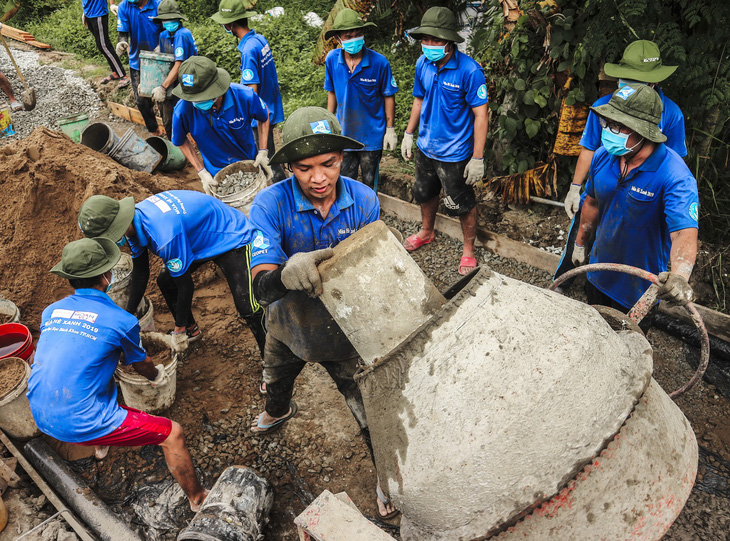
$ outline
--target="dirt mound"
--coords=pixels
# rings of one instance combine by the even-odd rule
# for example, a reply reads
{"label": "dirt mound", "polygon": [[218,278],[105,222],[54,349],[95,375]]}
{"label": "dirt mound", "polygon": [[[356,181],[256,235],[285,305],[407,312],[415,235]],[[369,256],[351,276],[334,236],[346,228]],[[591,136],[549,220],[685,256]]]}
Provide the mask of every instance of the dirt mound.
{"label": "dirt mound", "polygon": [[62,133],[38,127],[31,136],[0,149],[0,207],[4,212],[0,226],[0,295],[8,298],[20,307],[24,322],[34,333],[39,330],[41,312],[46,306],[71,292],[68,282],[49,273],[49,269],[60,259],[62,249],[65,244],[82,236],[77,224],[77,216],[83,202],[92,195],[101,194],[116,198],[132,196],[138,201],[154,193],[180,187],[179,183],[171,178],[129,170],[106,156],[72,141]]}

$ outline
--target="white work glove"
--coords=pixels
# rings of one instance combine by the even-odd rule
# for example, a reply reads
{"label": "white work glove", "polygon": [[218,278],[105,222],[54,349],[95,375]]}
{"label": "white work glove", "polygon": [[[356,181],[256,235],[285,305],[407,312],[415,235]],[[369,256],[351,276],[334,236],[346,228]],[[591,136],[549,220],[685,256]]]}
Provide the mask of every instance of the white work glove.
{"label": "white work glove", "polygon": [[383,146],[383,150],[390,151],[396,150],[397,142],[397,135],[394,127],[386,127],[386,129],[383,140],[382,144]]}
{"label": "white work glove", "polygon": [[267,181],[271,180],[273,177],[273,173],[269,164],[268,149],[260,149],[257,154],[254,161],[254,166],[261,167],[266,177]]}
{"label": "white work glove", "polygon": [[123,54],[129,50],[129,43],[125,41],[119,41],[116,46],[115,50],[118,56],[123,56]]}
{"label": "white work glove", "polygon": [[569,218],[572,220],[576,212],[579,210],[581,185],[571,184],[569,191],[564,201],[565,211]]}
{"label": "white work glove", "polygon": [[408,161],[412,158],[413,154],[412,150],[413,146],[413,135],[406,132],[404,134],[401,145],[401,154],[404,160]]}
{"label": "white work glove", "polygon": [[158,363],[155,367],[158,371],[156,378],[149,383],[153,388],[165,385],[168,381],[168,377],[164,365]]}
{"label": "white work glove", "polygon": [[584,265],[586,262],[586,258],[585,247],[574,244],[574,246],[571,260],[574,266],[577,267]]}
{"label": "white work glove", "polygon": [[118,14],[118,5],[114,4],[111,4],[110,6],[110,10],[116,17]]}
{"label": "white work glove", "polygon": [[159,102],[164,102],[167,97],[167,91],[162,85],[155,87],[152,91],[151,96],[154,101]]}
{"label": "white work glove", "polygon": [[188,332],[184,331],[180,333],[171,332],[171,343],[170,347],[174,353],[183,354],[187,349],[189,344],[188,339],[187,333]]}
{"label": "white work glove", "polygon": [[204,168],[197,172],[201,180],[203,187],[205,193],[209,195],[213,195],[214,188],[218,187],[218,182],[214,180],[213,176]]}
{"label": "white work glove", "polygon": [[464,176],[466,184],[472,186],[480,182],[484,177],[484,163],[483,159],[472,158],[466,166],[464,172]]}
{"label": "white work glove", "polygon": [[693,298],[693,291],[687,280],[681,274],[670,272],[663,272],[658,275],[658,284],[659,288],[657,292],[659,298],[673,306],[683,306],[691,302]]}
{"label": "white work glove", "polygon": [[321,278],[317,268],[317,264],[332,257],[334,253],[331,247],[310,252],[300,252],[293,255],[285,264],[282,270],[281,276],[281,280],[284,286],[289,290],[295,290],[306,291],[311,296],[319,296],[322,292]]}

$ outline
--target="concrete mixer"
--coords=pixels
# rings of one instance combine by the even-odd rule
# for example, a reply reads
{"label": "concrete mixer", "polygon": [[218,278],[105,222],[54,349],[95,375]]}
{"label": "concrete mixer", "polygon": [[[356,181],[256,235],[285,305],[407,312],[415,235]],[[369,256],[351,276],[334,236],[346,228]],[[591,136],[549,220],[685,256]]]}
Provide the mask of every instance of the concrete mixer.
{"label": "concrete mixer", "polygon": [[357,377],[366,410],[380,483],[402,513],[401,532],[403,540],[548,539],[660,539],[682,509],[692,489],[697,470],[698,450],[694,433],[681,411],[652,378],[652,349],[637,327],[624,324],[625,330],[614,330],[595,308],[480,267],[441,296],[383,223],[376,221],[336,246],[334,257],[318,266],[323,284],[322,301],[368,365]]}

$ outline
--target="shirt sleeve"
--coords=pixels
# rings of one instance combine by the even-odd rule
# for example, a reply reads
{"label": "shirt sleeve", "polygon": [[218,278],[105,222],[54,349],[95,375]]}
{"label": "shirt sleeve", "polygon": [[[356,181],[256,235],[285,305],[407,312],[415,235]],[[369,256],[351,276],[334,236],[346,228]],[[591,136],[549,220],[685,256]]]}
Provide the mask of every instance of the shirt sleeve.
{"label": "shirt sleeve", "polygon": [[601,147],[601,130],[597,115],[594,112],[590,111],[588,115],[587,122],[580,140],[578,144],[591,151],[595,151]]}
{"label": "shirt sleeve", "polygon": [[288,259],[282,248],[282,234],[280,224],[276,217],[271,215],[266,207],[268,206],[258,195],[254,200],[250,210],[250,220],[257,229],[256,235],[252,244],[251,264],[251,268],[261,264],[273,264],[280,265],[286,262]]}
{"label": "shirt sleeve", "polygon": [[266,105],[262,98],[252,91],[250,113],[250,117],[260,121],[265,121],[269,119]]}
{"label": "shirt sleeve", "polygon": [[172,127],[171,142],[176,146],[182,146],[186,140],[189,131],[184,116],[183,109],[185,105],[185,100],[180,100],[175,106],[173,112]]}
{"label": "shirt sleeve", "polygon": [[665,190],[664,197],[664,209],[665,217],[669,232],[673,232],[684,229],[693,228],[698,228],[698,213],[699,209],[697,183],[693,176],[689,173],[678,178]]}
{"label": "shirt sleeve", "polygon": [[332,62],[332,55],[334,51],[333,51],[328,54],[325,63],[325,70],[324,89],[330,92],[334,92],[334,83],[332,77],[332,73],[333,67],[331,66]]}
{"label": "shirt sleeve", "polygon": [[594,160],[592,160],[591,164],[587,178],[585,187],[583,196],[588,196],[595,199],[594,173],[595,155],[594,156]]}
{"label": "shirt sleeve", "polygon": [[392,71],[390,64],[387,60],[385,60],[381,76],[381,94],[386,97],[395,95],[398,91],[398,86],[394,77]]}
{"label": "shirt sleeve", "polygon": [[260,50],[252,49],[241,53],[241,84],[248,85],[261,83],[260,71],[261,67],[260,56]]}
{"label": "shirt sleeve", "polygon": [[117,18],[117,32],[121,32],[130,33],[130,28],[129,19],[127,9],[127,2],[121,2],[118,9]]}
{"label": "shirt sleeve", "polygon": [[139,322],[135,322],[127,332],[121,336],[120,343],[121,348],[124,355],[124,364],[129,365],[133,363],[144,361],[147,357],[147,353],[141,345],[140,330]]}
{"label": "shirt sleeve", "polygon": [[179,32],[175,35],[174,44],[174,57],[175,61],[184,61],[194,54],[192,54],[192,45],[189,39],[188,35]]}
{"label": "shirt sleeve", "polygon": [[465,90],[466,94],[465,98],[468,105],[473,108],[478,107],[487,103],[488,103],[488,95],[485,76],[482,69],[478,68],[473,70],[468,76],[465,82]]}
{"label": "shirt sleeve", "polygon": [[187,271],[194,259],[194,255],[185,233],[178,233],[166,244],[158,248],[157,253],[172,276],[177,277],[182,275]]}
{"label": "shirt sleeve", "polygon": [[667,138],[666,145],[677,153],[680,157],[684,158],[688,153],[686,146],[685,120],[682,112],[676,104],[667,104],[668,114],[666,125],[661,126],[663,133]]}
{"label": "shirt sleeve", "polygon": [[415,73],[413,91],[412,93],[415,98],[423,98],[425,95],[425,90],[422,83],[421,79],[424,65],[424,56],[421,56],[417,62]]}

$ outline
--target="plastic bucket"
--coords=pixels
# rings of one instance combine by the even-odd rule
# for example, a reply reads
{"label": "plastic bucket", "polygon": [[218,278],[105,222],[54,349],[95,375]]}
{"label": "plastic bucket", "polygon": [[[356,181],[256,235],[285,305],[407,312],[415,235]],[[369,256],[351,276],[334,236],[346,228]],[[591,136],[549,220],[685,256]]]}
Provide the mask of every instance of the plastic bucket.
{"label": "plastic bucket", "polygon": [[34,350],[31,333],[28,328],[21,324],[17,323],[0,324],[0,359],[11,357],[18,357],[27,362],[31,362]]}
{"label": "plastic bucket", "polygon": [[[3,394],[0,398],[0,426],[12,439],[27,440],[40,435],[39,431],[32,415],[28,399],[26,395],[27,381],[31,373],[31,369],[24,359],[16,357],[11,357],[0,360],[0,380],[4,389]],[[13,381],[6,381],[6,378],[12,378]]]}
{"label": "plastic bucket", "polygon": [[181,170],[186,165],[187,161],[184,155],[180,149],[165,138],[157,136],[152,136],[145,140],[150,146],[162,156],[162,160],[158,166],[158,170],[164,172]]}
{"label": "plastic bucket", "polygon": [[228,205],[248,215],[249,210],[255,196],[258,192],[267,186],[267,181],[265,176],[258,168],[253,165],[253,161],[249,160],[244,160],[229,165],[219,171],[214,178],[221,185],[223,180],[233,173],[242,172],[255,172],[260,173],[259,177],[243,190],[227,195],[218,195],[214,190],[213,195]]}
{"label": "plastic bucket", "polygon": [[119,138],[109,125],[102,123],[95,123],[87,125],[82,132],[80,143],[103,154],[109,154],[113,147],[118,144]]}
{"label": "plastic bucket", "polygon": [[0,299],[0,324],[9,323],[18,323],[20,320],[20,312],[17,306],[12,302],[6,299]]}
{"label": "plastic bucket", "polygon": [[152,303],[149,298],[145,296],[140,303],[140,304],[135,315],[139,319],[140,329],[143,332],[151,332],[156,330],[154,319],[154,311]]}
{"label": "plastic bucket", "polygon": [[140,62],[140,81],[138,90],[140,95],[147,97],[151,96],[152,90],[163,83],[167,77],[175,61],[175,56],[172,54],[141,50],[139,54]]}
{"label": "plastic bucket", "polygon": [[84,113],[80,113],[59,119],[57,122],[62,132],[68,136],[73,142],[79,143],[81,140],[81,135],[84,129],[89,123],[88,115]]}
{"label": "plastic bucket", "polygon": [[148,379],[135,372],[131,373],[123,370],[119,367],[115,370],[115,376],[119,382],[123,397],[126,405],[149,413],[159,412],[171,407],[175,400],[176,388],[176,370],[178,362],[178,355],[174,354],[171,362],[164,368],[168,377],[168,382],[164,385],[153,388]]}
{"label": "plastic bucket", "polygon": [[133,131],[130,127],[119,140],[117,144],[109,151],[109,156],[121,164],[130,169],[150,173],[155,169],[162,159],[162,156]]}
{"label": "plastic bucket", "polygon": [[16,134],[13,128],[10,113],[10,109],[8,107],[0,109],[0,139],[14,135]]}
{"label": "plastic bucket", "polygon": [[131,281],[131,274],[133,266],[133,261],[131,256],[126,253],[122,253],[119,261],[112,269],[112,284],[107,293],[119,307],[126,309],[129,297],[129,288]]}

